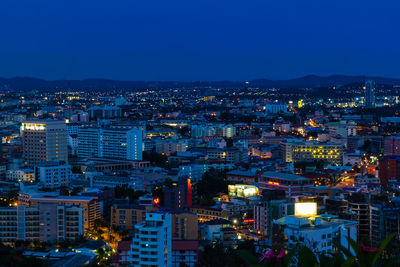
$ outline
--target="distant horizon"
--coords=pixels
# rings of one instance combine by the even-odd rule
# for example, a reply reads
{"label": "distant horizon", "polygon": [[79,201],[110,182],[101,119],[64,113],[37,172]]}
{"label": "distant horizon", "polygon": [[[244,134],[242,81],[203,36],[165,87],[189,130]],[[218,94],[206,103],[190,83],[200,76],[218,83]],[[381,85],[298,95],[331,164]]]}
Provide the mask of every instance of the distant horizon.
{"label": "distant horizon", "polygon": [[300,79],[307,77],[329,78],[330,77],[354,77],[376,78],[400,80],[400,77],[396,77],[390,76],[380,75],[344,74],[336,74],[321,75],[312,73],[299,76],[283,79],[261,77],[257,78],[240,80],[224,79],[208,80],[198,79],[186,80],[182,79],[160,80],[133,79],[120,79],[104,77],[98,77],[76,78],[54,78],[56,79],[49,78],[45,78],[34,76],[25,75],[5,76],[0,75],[0,79],[5,79],[9,80],[16,79],[34,79],[52,82],[53,81],[67,81],[69,80],[74,81],[97,80],[122,81],[120,82],[133,82],[137,81],[146,82],[204,82],[221,82],[225,81],[234,82],[246,82],[258,80],[279,81],[284,81]]}

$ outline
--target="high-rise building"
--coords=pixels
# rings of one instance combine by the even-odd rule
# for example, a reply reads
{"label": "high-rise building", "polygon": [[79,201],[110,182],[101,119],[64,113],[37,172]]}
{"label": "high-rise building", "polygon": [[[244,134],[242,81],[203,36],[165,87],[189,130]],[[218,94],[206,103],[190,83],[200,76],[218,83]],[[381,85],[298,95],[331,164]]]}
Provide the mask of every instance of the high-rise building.
{"label": "high-rise building", "polygon": [[79,157],[98,157],[122,159],[133,160],[142,160],[143,152],[143,142],[142,138],[143,134],[143,129],[139,127],[133,128],[111,127],[107,127],[105,128],[83,128],[79,130],[78,139],[78,146],[77,153]]}
{"label": "high-rise building", "polygon": [[82,158],[97,157],[99,156],[100,131],[100,129],[98,128],[91,128],[87,127],[89,128],[80,128],[78,132],[78,140],[77,155]]}
{"label": "high-rise building", "polygon": [[369,108],[375,108],[375,89],[376,85],[375,81],[371,80],[369,80],[365,82],[365,106]]}
{"label": "high-rise building", "polygon": [[135,225],[135,232],[128,258],[129,263],[135,266],[151,267],[162,266],[172,266],[172,251],[171,220],[171,214],[158,212],[160,213],[146,213],[146,221]]}
{"label": "high-rise building", "polygon": [[66,187],[70,185],[71,173],[71,166],[62,161],[47,161],[45,162],[41,162],[36,165],[34,170],[35,176],[35,181],[42,183],[44,187],[54,189],[52,188]]}
{"label": "high-rise building", "polygon": [[35,121],[27,121],[22,123],[21,129],[21,133],[23,140],[23,155],[25,162],[28,166],[33,166],[42,161],[61,160],[67,162],[68,160],[68,142],[66,124],[64,121],[47,120],[39,120]]}

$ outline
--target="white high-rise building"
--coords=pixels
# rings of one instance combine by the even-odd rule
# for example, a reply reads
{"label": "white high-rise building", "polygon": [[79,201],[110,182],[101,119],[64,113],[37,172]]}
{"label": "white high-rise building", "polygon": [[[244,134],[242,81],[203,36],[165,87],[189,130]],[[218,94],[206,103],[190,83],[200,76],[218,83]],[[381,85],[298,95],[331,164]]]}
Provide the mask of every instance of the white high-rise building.
{"label": "white high-rise building", "polygon": [[68,143],[66,123],[64,121],[46,120],[38,120],[36,121],[27,121],[22,123],[21,128],[21,135],[23,139],[23,156],[26,164],[31,167],[41,161],[62,160],[66,162],[68,161]]}
{"label": "white high-rise building", "polygon": [[172,245],[171,222],[171,214],[159,212],[157,213],[146,213],[146,221],[135,225],[135,231],[128,257],[128,262],[134,266],[148,267],[165,266],[167,267],[172,266]]}
{"label": "white high-rise building", "polygon": [[106,128],[83,128],[79,130],[78,139],[78,146],[77,153],[79,157],[99,157],[133,160],[142,160],[143,146],[143,129],[139,127],[135,128],[108,127]]}

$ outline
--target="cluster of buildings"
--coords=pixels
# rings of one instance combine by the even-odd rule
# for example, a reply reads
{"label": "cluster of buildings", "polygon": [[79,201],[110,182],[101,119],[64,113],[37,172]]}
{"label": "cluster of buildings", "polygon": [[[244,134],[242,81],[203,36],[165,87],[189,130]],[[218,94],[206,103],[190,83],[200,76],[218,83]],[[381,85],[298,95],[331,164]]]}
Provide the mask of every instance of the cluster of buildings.
{"label": "cluster of buildings", "polygon": [[0,191],[0,242],[13,246],[19,241],[56,243],[94,238],[93,229],[100,223],[110,232],[117,228],[127,236],[116,244],[104,238],[114,250],[111,264],[115,266],[196,266],[202,260],[204,248],[219,243],[226,247],[235,248],[245,240],[254,242],[258,254],[273,249],[289,249],[300,242],[318,253],[336,253],[338,242],[348,248],[348,238],[358,241],[368,237],[375,245],[391,233],[400,233],[400,128],[396,115],[373,113],[380,106],[373,81],[366,81],[363,91],[366,95],[360,97],[363,108],[333,100],[326,102],[308,96],[300,99],[294,95],[268,99],[268,94],[258,94],[256,98],[250,89],[232,99],[229,92],[216,90],[209,91],[177,92],[165,89],[158,91],[145,90],[122,95],[118,93],[50,92],[33,96],[13,94],[2,99],[0,134],[0,177],[3,187]]}

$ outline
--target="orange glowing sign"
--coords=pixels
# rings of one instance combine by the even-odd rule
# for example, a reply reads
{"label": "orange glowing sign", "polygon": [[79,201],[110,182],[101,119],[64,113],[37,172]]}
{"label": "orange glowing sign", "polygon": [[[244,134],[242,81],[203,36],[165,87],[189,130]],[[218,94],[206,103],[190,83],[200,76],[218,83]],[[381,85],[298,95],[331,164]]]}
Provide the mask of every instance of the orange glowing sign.
{"label": "orange glowing sign", "polygon": [[254,221],[254,219],[246,219],[242,221],[245,223],[253,223]]}
{"label": "orange glowing sign", "polygon": [[268,181],[268,184],[274,185],[278,185],[279,187],[280,183],[278,182],[276,182]]}
{"label": "orange glowing sign", "polygon": [[160,198],[156,197],[158,198],[154,198],[153,201],[153,205],[157,207],[160,205]]}

